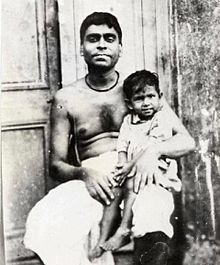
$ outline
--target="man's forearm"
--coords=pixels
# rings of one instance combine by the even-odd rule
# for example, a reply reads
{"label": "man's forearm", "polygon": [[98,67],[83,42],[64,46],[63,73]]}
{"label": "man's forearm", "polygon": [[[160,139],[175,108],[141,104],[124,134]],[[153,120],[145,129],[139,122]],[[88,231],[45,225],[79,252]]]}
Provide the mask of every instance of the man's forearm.
{"label": "man's forearm", "polygon": [[154,145],[154,146],[151,147],[155,150],[159,157],[164,156],[171,158],[178,158],[189,153],[191,151],[195,150],[195,142],[193,138],[189,135],[185,134],[179,134],[181,133],[177,134],[171,138],[167,140]]}
{"label": "man's forearm", "polygon": [[162,155],[163,156],[171,158],[178,158],[189,153],[191,151],[195,150],[195,142],[193,138],[188,134],[183,134],[179,133],[165,141],[150,145],[149,147],[142,151],[135,157],[130,161],[129,162],[131,167],[135,165],[139,159],[140,159],[146,155],[155,154],[159,159]]}
{"label": "man's forearm", "polygon": [[62,182],[65,182],[71,180],[83,180],[84,178],[85,172],[84,172],[82,167],[79,167],[73,166],[63,161],[56,161],[51,163],[51,174],[53,178]]}

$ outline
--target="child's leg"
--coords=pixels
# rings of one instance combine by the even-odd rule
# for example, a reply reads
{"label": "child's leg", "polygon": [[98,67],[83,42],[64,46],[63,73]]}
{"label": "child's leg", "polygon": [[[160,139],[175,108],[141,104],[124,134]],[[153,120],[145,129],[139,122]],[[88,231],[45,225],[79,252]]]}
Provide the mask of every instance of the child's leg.
{"label": "child's leg", "polygon": [[117,220],[120,213],[119,205],[120,205],[122,198],[122,188],[117,187],[113,189],[114,196],[115,194],[115,199],[113,200],[109,206],[105,206],[104,209],[102,220],[100,226],[100,236],[97,244],[95,248],[90,251],[89,255],[89,259],[92,260],[102,255],[102,254],[105,250],[101,247],[112,234],[115,225],[115,221]]}
{"label": "child's leg", "polygon": [[113,232],[112,229],[114,228],[115,224],[115,222],[118,218],[120,214],[120,209],[119,207],[122,200],[123,191],[122,188],[117,187],[113,189],[113,191],[115,198],[111,203],[109,206],[105,206],[104,209],[103,216],[100,227],[100,237],[99,241],[101,244],[105,242]]}
{"label": "child's leg", "polygon": [[128,178],[126,182],[125,182],[124,201],[124,206],[122,220],[120,226],[120,228],[124,230],[125,231],[130,231],[132,224],[132,218],[133,214],[132,211],[132,207],[136,198],[137,194],[133,192],[133,178]]}
{"label": "child's leg", "polygon": [[133,191],[133,180],[134,179],[130,178],[126,180],[124,190],[124,207],[122,220],[120,225],[116,232],[103,246],[104,249],[108,251],[113,251],[119,248],[128,243],[129,243],[130,239],[130,235],[131,231],[130,231],[132,223],[132,207],[136,197],[136,195]]}

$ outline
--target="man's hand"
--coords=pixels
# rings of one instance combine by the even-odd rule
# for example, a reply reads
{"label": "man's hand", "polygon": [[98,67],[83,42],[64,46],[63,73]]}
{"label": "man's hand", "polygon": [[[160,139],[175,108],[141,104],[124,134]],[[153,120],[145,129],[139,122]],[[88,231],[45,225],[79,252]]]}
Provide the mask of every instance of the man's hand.
{"label": "man's hand", "polygon": [[136,173],[134,179],[134,192],[137,193],[145,187],[145,185],[152,185],[153,181],[156,185],[158,185],[158,181],[156,171],[157,173],[158,167],[158,161],[159,155],[154,147],[152,146],[145,150],[136,160],[135,166],[136,168]]}
{"label": "man's hand", "polygon": [[102,203],[105,203],[106,205],[110,205],[112,199],[113,200],[114,199],[114,195],[110,187],[111,187],[117,184],[116,183],[113,179],[113,178],[102,175],[101,173],[90,168],[84,168],[83,171],[83,178],[89,193],[93,198]]}

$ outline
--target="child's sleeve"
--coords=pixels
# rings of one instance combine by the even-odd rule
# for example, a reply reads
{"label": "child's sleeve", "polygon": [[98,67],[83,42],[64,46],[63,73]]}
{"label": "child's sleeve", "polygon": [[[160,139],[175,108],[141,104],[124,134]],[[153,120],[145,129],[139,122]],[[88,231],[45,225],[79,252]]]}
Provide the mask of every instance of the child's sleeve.
{"label": "child's sleeve", "polygon": [[124,119],[120,129],[120,131],[117,144],[117,152],[126,152],[127,154],[128,147],[130,142],[129,138],[130,132],[129,120],[129,116],[126,116]]}

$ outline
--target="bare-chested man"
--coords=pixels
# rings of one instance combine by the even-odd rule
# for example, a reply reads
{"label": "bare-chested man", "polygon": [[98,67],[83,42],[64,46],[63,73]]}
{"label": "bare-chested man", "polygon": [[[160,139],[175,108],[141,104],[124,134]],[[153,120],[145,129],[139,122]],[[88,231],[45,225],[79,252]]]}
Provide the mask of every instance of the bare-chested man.
{"label": "bare-chested man", "polygon": [[[108,13],[96,13],[88,16],[83,22],[80,29],[81,43],[81,52],[88,66],[88,75],[76,82],[71,86],[59,90],[55,96],[52,108],[51,119],[51,168],[54,176],[64,183],[53,190],[38,203],[32,210],[27,221],[26,232],[24,240],[25,245],[39,255],[45,265],[86,265],[91,263],[88,259],[88,249],[94,246],[98,237],[98,224],[102,217],[103,204],[109,205],[114,198],[111,187],[116,184],[109,174],[117,162],[116,145],[121,123],[127,111],[121,88],[123,80],[115,68],[122,51],[122,36],[121,29],[116,18]],[[177,133],[174,137],[150,150],[145,152],[136,164],[135,187],[139,187],[141,182],[153,178],[154,169],[153,165],[157,163],[158,158],[162,155],[175,158],[190,151],[193,147],[193,141],[185,130]],[[74,166],[68,162],[68,154],[70,142],[75,143],[71,147],[77,150],[78,165]],[[111,254],[106,252],[96,260],[96,264],[109,265],[114,263]],[[145,250],[140,242],[141,236],[137,244],[138,251],[136,256],[140,256]],[[146,158],[149,163],[142,163]],[[141,263],[137,257],[137,265]],[[91,238],[88,244],[88,234]],[[153,243],[158,242],[154,239]]]}

